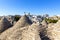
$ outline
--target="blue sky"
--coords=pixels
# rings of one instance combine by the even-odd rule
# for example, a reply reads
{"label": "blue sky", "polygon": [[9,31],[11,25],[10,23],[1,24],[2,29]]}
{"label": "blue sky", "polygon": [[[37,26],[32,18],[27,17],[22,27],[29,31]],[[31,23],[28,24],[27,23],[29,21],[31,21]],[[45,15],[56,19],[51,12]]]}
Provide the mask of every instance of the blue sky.
{"label": "blue sky", "polygon": [[30,12],[31,14],[38,15],[49,14],[50,16],[55,15],[60,15],[60,0],[0,0],[0,15],[13,15],[18,14],[16,15],[20,14],[18,15],[23,15],[25,11],[26,12]]}

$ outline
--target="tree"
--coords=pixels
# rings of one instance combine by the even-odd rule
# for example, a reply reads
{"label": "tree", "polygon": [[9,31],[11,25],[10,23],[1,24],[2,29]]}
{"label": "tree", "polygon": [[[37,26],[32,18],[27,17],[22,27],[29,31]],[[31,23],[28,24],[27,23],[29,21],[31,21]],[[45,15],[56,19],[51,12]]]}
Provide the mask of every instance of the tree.
{"label": "tree", "polygon": [[15,16],[14,20],[17,21],[22,17],[19,15],[15,15]]}

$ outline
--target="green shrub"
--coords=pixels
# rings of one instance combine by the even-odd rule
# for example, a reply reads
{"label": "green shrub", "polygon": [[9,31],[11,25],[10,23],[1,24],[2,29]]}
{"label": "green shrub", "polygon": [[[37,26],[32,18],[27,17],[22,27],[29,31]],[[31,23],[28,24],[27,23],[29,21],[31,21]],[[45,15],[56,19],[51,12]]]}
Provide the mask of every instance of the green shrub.
{"label": "green shrub", "polygon": [[59,20],[54,20],[45,18],[45,20],[49,23],[55,23]]}

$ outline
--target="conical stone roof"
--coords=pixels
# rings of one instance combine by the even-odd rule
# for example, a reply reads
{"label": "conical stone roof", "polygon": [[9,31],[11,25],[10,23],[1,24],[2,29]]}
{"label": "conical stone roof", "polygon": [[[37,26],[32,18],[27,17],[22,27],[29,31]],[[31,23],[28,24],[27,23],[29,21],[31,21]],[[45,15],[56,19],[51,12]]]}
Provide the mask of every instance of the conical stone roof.
{"label": "conical stone roof", "polygon": [[48,26],[49,27],[53,26],[55,23],[49,23]]}
{"label": "conical stone roof", "polygon": [[4,31],[10,27],[12,26],[8,20],[4,17],[0,20],[0,33]]}
{"label": "conical stone roof", "polygon": [[47,21],[43,20],[41,23],[41,24],[46,26],[48,24]]}
{"label": "conical stone roof", "polygon": [[[23,16],[22,16],[18,22],[12,27],[1,34],[0,37],[1,40],[6,40],[7,38],[8,37],[16,30],[21,28],[27,26],[31,25],[32,23],[29,18],[25,15]],[[3,36],[3,37],[2,38],[2,36]]]}
{"label": "conical stone roof", "polygon": [[59,21],[50,27],[49,27],[47,31],[48,35],[48,37],[52,40],[60,40],[60,19]]}
{"label": "conical stone roof", "polygon": [[41,40],[40,35],[40,29],[41,25],[38,23],[33,23],[30,27],[29,25],[28,31],[27,35],[28,33],[28,37],[25,38],[28,40]]}
{"label": "conical stone roof", "polygon": [[15,24],[15,26],[19,26],[23,27],[27,25],[31,25],[32,23],[30,19],[28,19],[30,18],[25,15],[21,17],[19,21]]}
{"label": "conical stone roof", "polygon": [[32,26],[25,27],[15,30],[13,34],[11,35],[9,35],[11,36],[6,39],[8,40],[41,40],[40,35],[39,36],[40,30],[39,32],[40,28],[39,30],[40,26],[40,25],[33,23],[35,24],[30,25]]}

